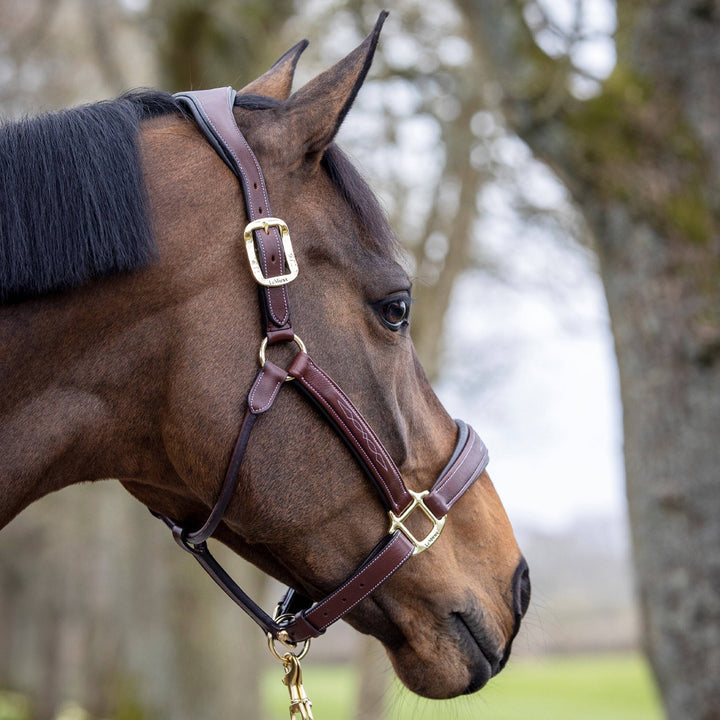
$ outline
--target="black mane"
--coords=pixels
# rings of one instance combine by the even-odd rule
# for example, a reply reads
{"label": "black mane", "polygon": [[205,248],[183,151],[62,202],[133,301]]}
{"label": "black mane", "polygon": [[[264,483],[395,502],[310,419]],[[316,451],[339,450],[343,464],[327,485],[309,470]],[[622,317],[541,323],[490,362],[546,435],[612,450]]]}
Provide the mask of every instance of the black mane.
{"label": "black mane", "polygon": [[155,253],[142,175],[137,140],[139,122],[146,118],[180,111],[172,96],[155,92],[138,92],[116,99],[6,124],[0,128],[0,302],[12,302],[54,291],[76,287],[93,278],[136,269],[146,264]]}
{"label": "black mane", "polygon": [[[155,256],[155,250],[137,142],[139,124],[143,119],[170,114],[187,115],[171,95],[156,91],[135,91],[120,98],[0,125],[0,303],[8,303],[79,286],[92,279],[141,268]],[[375,195],[339,147],[331,145],[323,155],[322,166],[367,231],[367,240],[378,250],[395,250],[397,243]],[[268,107],[277,102],[260,96],[238,96],[237,104],[254,110]]]}

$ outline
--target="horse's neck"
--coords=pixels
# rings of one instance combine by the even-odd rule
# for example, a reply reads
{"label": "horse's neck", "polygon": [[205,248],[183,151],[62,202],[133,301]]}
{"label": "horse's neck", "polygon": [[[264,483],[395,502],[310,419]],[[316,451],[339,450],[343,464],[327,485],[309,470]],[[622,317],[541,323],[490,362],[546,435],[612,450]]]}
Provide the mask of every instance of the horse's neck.
{"label": "horse's neck", "polygon": [[[0,528],[30,503],[48,493],[74,483],[110,477],[135,477],[149,461],[140,448],[148,447],[157,427],[152,418],[153,398],[148,390],[141,391],[138,379],[158,371],[157,353],[163,351],[157,335],[148,343],[136,326],[147,325],[146,334],[152,333],[152,318],[137,318],[134,326],[122,318],[123,310],[112,308],[110,293],[82,293],[0,308],[0,371],[4,385],[0,405]],[[155,385],[146,381],[145,388]]]}
{"label": "horse's neck", "polygon": [[[255,287],[249,273],[240,273],[236,236],[245,219],[237,188],[217,154],[175,118],[160,118],[146,123],[141,144],[159,259],[141,271],[97,281],[73,291],[0,308],[0,376],[4,382],[0,400],[0,528],[31,502],[50,492],[77,482],[118,477],[140,497],[142,488],[176,485],[179,474],[204,472],[209,478],[222,477],[225,453],[235,431],[242,395],[252,381],[258,336],[251,349],[240,348],[239,339],[247,336],[243,324],[257,318]],[[207,418],[194,410],[209,405],[215,409]],[[214,172],[226,181],[208,183]],[[197,378],[217,378],[203,384]]]}

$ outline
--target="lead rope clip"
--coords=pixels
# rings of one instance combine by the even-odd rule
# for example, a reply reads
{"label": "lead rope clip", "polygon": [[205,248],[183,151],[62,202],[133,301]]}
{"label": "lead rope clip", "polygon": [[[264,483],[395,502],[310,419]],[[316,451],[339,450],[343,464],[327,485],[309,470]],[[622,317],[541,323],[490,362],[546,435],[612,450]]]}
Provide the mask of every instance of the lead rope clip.
{"label": "lead rope clip", "polygon": [[287,652],[283,657],[283,666],[285,670],[285,675],[282,682],[287,686],[290,696],[290,706],[289,708],[291,720],[298,718],[305,720],[314,720],[312,712],[312,704],[304,688],[302,681],[302,670],[298,657],[291,652]]}
{"label": "lead rope clip", "polygon": [[[310,641],[306,639],[298,651],[298,644],[290,640],[285,630],[280,630],[275,638],[271,633],[268,633],[268,646],[273,657],[282,663],[285,673],[282,682],[288,689],[290,696],[290,720],[315,720],[312,711],[312,704],[305,690],[302,680],[302,669],[299,661],[305,657],[309,649]],[[293,615],[281,615],[275,618],[278,623],[292,619]],[[281,644],[283,652],[279,653],[275,643]]]}

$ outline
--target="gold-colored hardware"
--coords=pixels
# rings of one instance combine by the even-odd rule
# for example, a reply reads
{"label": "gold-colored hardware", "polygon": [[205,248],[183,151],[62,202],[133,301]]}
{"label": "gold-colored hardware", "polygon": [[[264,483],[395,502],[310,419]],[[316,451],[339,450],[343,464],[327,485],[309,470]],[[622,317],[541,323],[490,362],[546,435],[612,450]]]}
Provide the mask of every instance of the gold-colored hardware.
{"label": "gold-colored hardware", "polygon": [[[268,343],[268,339],[266,336],[261,343],[259,351],[259,359],[261,367],[265,365],[266,361],[266,351]],[[293,340],[301,352],[306,352],[306,346],[298,335],[294,335]],[[293,380],[293,376],[289,375],[285,378],[286,382]]]}
{"label": "gold-colored hardware", "polygon": [[[260,284],[267,287],[274,287],[286,285],[298,276],[298,265],[294,253],[287,224],[283,220],[272,217],[266,217],[249,223],[244,230],[244,239],[248,258],[254,278]],[[261,229],[268,235],[271,227],[275,227],[279,229],[286,262],[289,270],[287,274],[271,277],[265,277],[258,261],[253,232]]]}
{"label": "gold-colored hardware", "polygon": [[[294,655],[300,660],[306,656],[310,647],[310,639],[304,641],[298,652],[298,644],[290,639],[288,633],[284,630],[280,630],[275,638],[271,633],[267,633],[269,650],[274,657],[281,662],[285,662],[285,655],[289,652]],[[275,620],[281,623],[292,620],[294,616],[290,615],[282,615]],[[276,642],[281,644],[281,655],[276,646]]]}
{"label": "gold-colored hardware", "polygon": [[[426,550],[438,539],[445,524],[446,517],[436,518],[422,500],[428,495],[429,491],[425,491],[418,493],[408,489],[408,491],[413,498],[413,503],[397,517],[391,510],[389,513],[391,523],[389,531],[392,534],[396,530],[400,530],[411,542],[414,546],[413,555],[417,555]],[[429,519],[433,527],[424,539],[418,540],[403,523],[416,508],[422,511],[425,516]]]}
{"label": "gold-colored hardware", "polygon": [[312,712],[312,704],[304,688],[302,681],[302,671],[299,660],[296,656],[291,653],[286,653],[283,659],[283,665],[286,672],[282,682],[287,686],[290,696],[290,716],[291,720],[298,718],[305,720],[314,720]]}
{"label": "gold-colored hardware", "polygon": [[[302,672],[300,661],[307,654],[310,644],[310,640],[305,640],[298,652],[298,644],[290,639],[287,631],[281,629],[277,634],[276,639],[271,633],[267,633],[268,641],[268,646],[273,656],[282,663],[285,673],[283,680],[290,694],[290,716],[291,720],[298,718],[302,720],[314,720],[312,712],[312,703],[307,695],[302,682]],[[279,607],[274,618],[279,624],[291,621],[294,616],[290,614],[278,615]],[[278,651],[275,643],[279,643],[284,651],[282,655]]]}

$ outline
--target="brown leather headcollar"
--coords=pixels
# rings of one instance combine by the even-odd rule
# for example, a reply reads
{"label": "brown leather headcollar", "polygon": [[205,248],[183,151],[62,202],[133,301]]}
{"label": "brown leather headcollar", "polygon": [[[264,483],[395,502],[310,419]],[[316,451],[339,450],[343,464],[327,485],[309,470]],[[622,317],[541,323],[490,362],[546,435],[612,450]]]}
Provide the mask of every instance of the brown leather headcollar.
{"label": "brown leather headcollar", "polygon": [[[192,554],[223,590],[273,638],[300,642],[319,635],[369,595],[413,555],[428,549],[441,533],[448,511],[484,470],[488,462],[488,450],[472,428],[457,420],[458,436],[454,453],[430,490],[418,494],[407,488],[398,468],[375,433],[341,388],[314,362],[292,328],[287,287],[298,271],[286,224],[272,215],[264,179],[257,159],[236,124],[233,113],[236,92],[229,88],[180,93],[175,97],[191,111],[204,135],[239,179],[244,194],[249,222],[244,234],[252,273],[262,288],[261,299],[262,321],[266,338],[261,349],[262,364],[248,394],[247,407],[219,497],[203,527],[193,531],[164,516],[158,515],[171,529],[178,544]],[[315,603],[289,590],[279,604],[278,620],[272,618],[247,596],[210,554],[206,542],[220,523],[237,486],[240,468],[256,418],[270,409],[287,378],[293,379],[306,396],[314,403],[351,450],[367,475],[373,480],[390,515],[390,530],[359,568],[331,594]],[[286,370],[264,359],[264,346],[295,341],[300,351]],[[432,529],[425,538],[415,538],[404,524],[409,514],[419,510],[431,521]]]}

